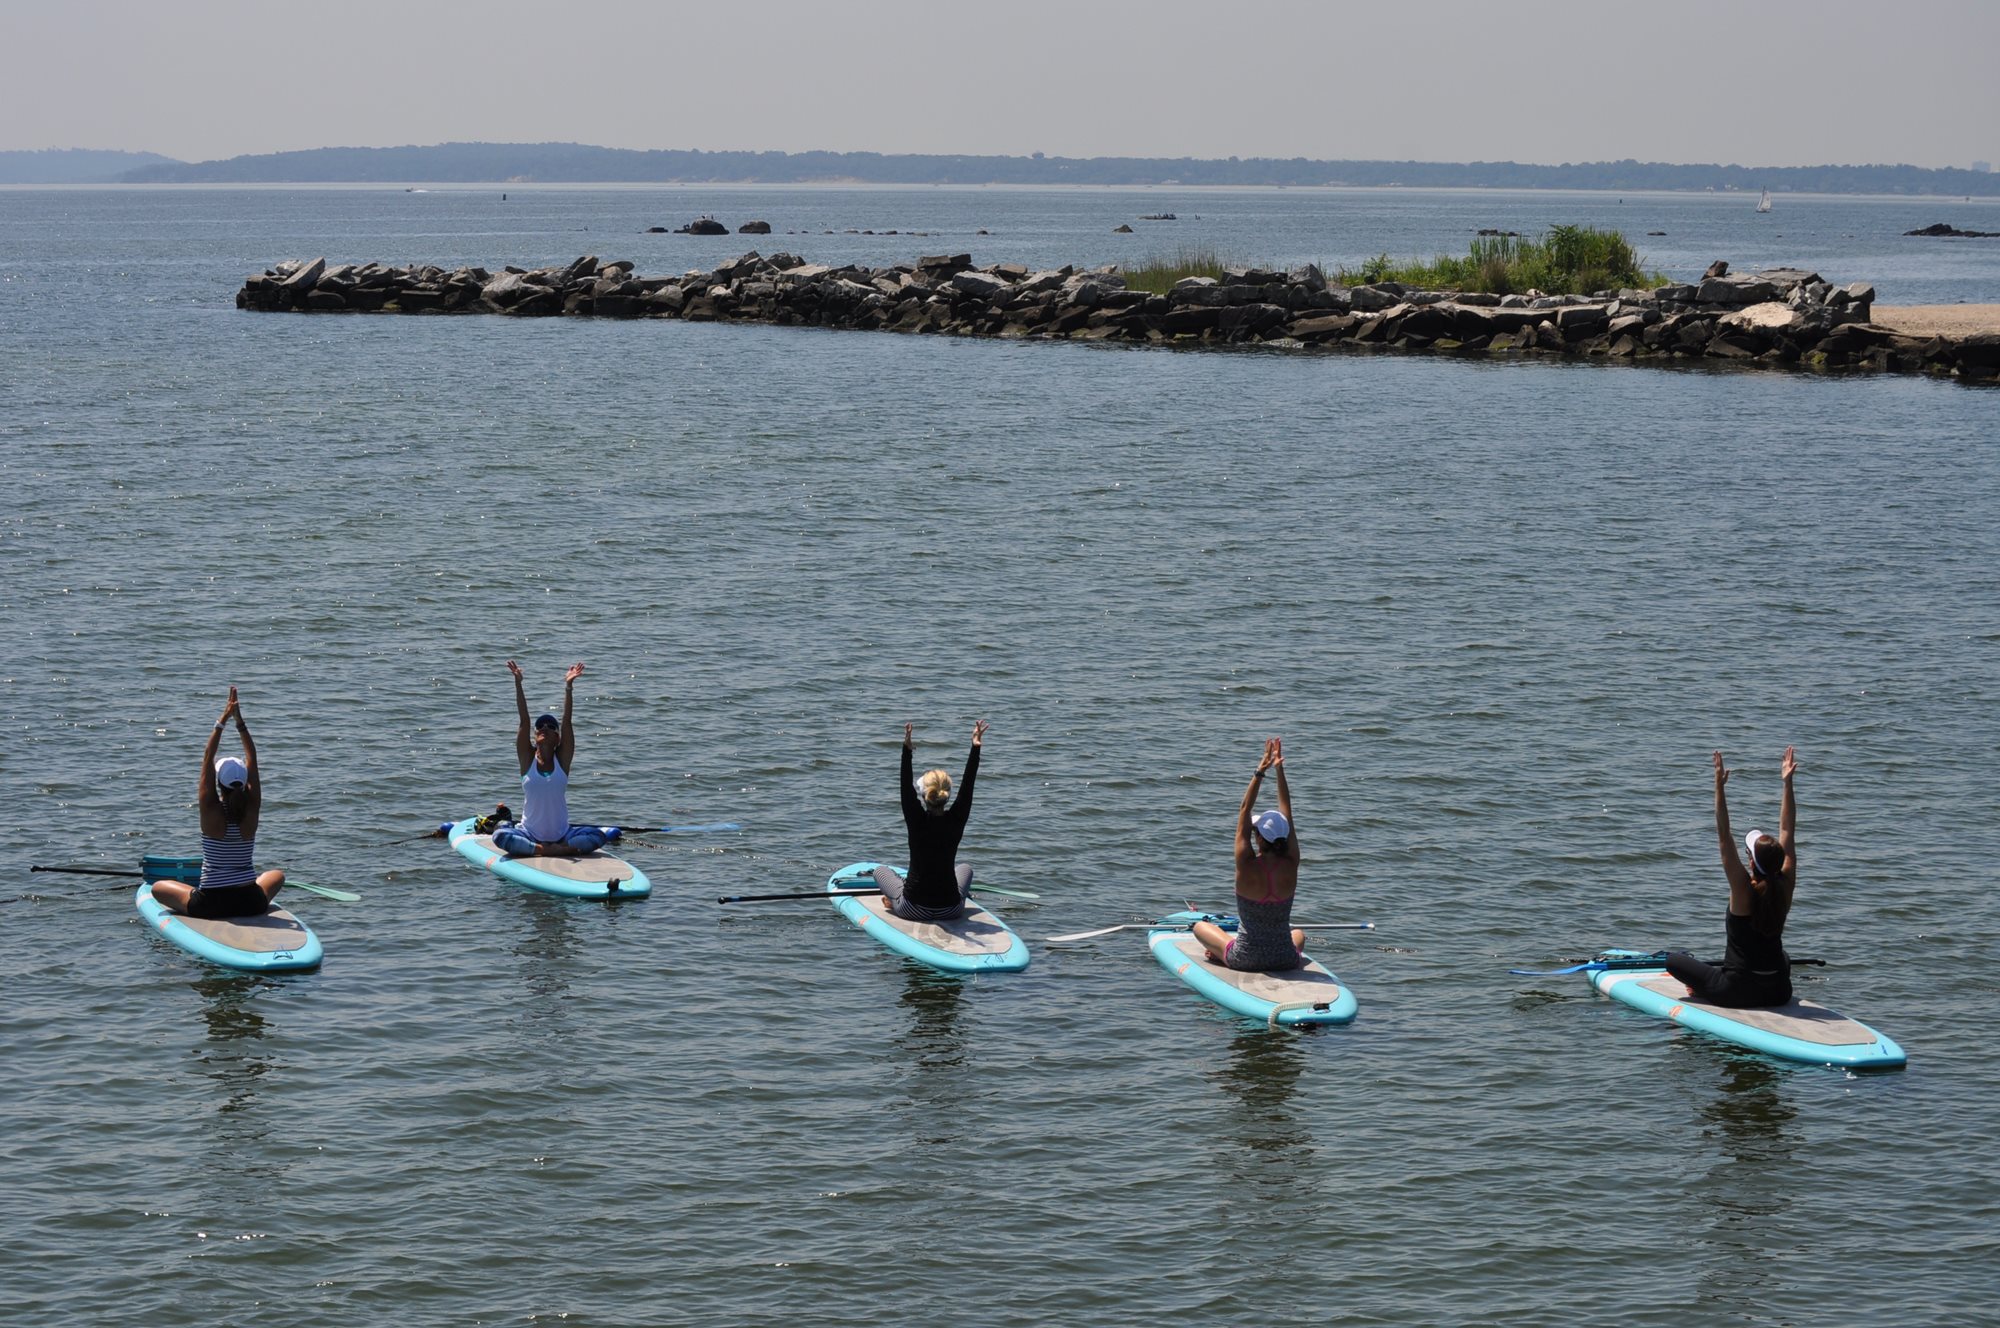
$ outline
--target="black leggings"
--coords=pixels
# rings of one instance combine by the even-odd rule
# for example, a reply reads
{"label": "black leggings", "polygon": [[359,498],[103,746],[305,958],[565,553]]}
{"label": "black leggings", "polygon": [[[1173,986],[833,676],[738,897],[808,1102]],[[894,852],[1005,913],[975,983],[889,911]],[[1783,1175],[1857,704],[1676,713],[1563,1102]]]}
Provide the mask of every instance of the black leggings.
{"label": "black leggings", "polygon": [[1687,952],[1674,952],[1667,956],[1665,966],[1668,973],[1688,985],[1695,1000],[1726,1008],[1762,1008],[1787,1004],[1794,998],[1789,973],[1783,971],[1766,976],[1744,970],[1713,966],[1697,959]]}
{"label": "black leggings", "polygon": [[252,882],[232,886],[196,888],[191,893],[187,914],[194,917],[215,920],[262,915],[269,911],[271,904],[261,887]]}
{"label": "black leggings", "polygon": [[923,905],[905,897],[906,880],[887,865],[876,866],[874,881],[882,890],[890,912],[906,920],[921,921],[935,921],[956,919],[963,916],[974,870],[968,863],[955,864],[956,901],[942,905]]}

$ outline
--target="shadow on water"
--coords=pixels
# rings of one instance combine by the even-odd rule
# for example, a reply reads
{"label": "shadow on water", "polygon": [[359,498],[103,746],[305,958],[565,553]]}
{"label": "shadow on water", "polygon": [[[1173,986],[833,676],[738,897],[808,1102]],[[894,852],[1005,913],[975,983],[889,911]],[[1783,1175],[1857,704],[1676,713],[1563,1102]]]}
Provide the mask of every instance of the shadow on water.
{"label": "shadow on water", "polygon": [[519,974],[527,996],[526,1009],[527,1018],[566,1021],[566,1003],[580,945],[565,900],[518,892],[514,897],[520,915],[528,926],[511,950],[520,962]]}
{"label": "shadow on water", "polygon": [[262,1110],[265,1079],[283,1068],[266,1039],[271,1027],[256,1003],[280,986],[279,979],[248,973],[206,973],[189,984],[200,999],[207,1038],[189,1049],[200,1076],[216,1087],[218,1098],[212,1117],[197,1130],[212,1156],[202,1172],[214,1176],[282,1174],[285,1165],[274,1160],[272,1112]]}
{"label": "shadow on water", "polygon": [[935,972],[912,963],[907,966],[904,990],[899,1002],[910,1015],[909,1028],[896,1039],[897,1057],[912,1117],[907,1128],[909,1136],[922,1145],[959,1145],[965,1141],[962,1126],[966,1094],[969,1090],[963,1015],[965,978]]}
{"label": "shadow on water", "polygon": [[1732,1318],[1770,1294],[1772,1277],[1771,1250],[1783,1235],[1798,1179],[1793,1157],[1801,1142],[1796,1126],[1797,1108],[1785,1092],[1787,1070],[1753,1054],[1690,1045],[1705,1070],[1714,1073],[1713,1089],[1695,1107],[1700,1136],[1712,1159],[1706,1171],[1687,1188],[1694,1205],[1688,1230],[1708,1233],[1697,1242],[1706,1255],[1699,1277],[1697,1320],[1706,1312]]}
{"label": "shadow on water", "polygon": [[1232,1037],[1227,1060],[1209,1072],[1209,1078],[1238,1103],[1222,1154],[1232,1177],[1240,1183],[1290,1193],[1297,1192],[1300,1169],[1309,1163],[1317,1145],[1294,1106],[1309,1051],[1306,1034],[1245,1027]]}

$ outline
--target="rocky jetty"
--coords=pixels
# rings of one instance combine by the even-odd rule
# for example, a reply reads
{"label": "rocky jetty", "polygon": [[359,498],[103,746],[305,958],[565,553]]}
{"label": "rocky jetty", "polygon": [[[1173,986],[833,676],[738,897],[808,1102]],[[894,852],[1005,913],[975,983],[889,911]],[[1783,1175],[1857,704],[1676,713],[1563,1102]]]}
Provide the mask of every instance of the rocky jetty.
{"label": "rocky jetty", "polygon": [[2000,232],[1989,232],[1959,229],[1940,221],[1929,226],[1904,232],[1904,236],[1919,237],[1978,238],[2000,238]]}
{"label": "rocky jetty", "polygon": [[1182,280],[1165,294],[1129,289],[1117,268],[1032,270],[1016,262],[975,266],[968,254],[936,255],[888,268],[818,265],[789,254],[751,252],[706,271],[674,276],[637,276],[631,262],[582,257],[565,266],[530,270],[288,261],[248,278],[236,297],[238,308],[267,311],[497,314],[507,316],[652,317],[975,336],[1118,341],[1177,346],[1259,346],[1289,350],[1334,348],[1458,355],[1558,355],[1655,362],[1701,360],[1796,368],[1923,372],[1988,382],[2000,374],[2000,335],[1911,337],[1868,321],[1875,290],[1864,283],[1834,285],[1813,272],[1785,268],[1734,276],[1719,262],[1698,282],[1577,297],[1411,290],[1390,281],[1351,287],[1330,283],[1316,266],[1280,271],[1241,269]]}

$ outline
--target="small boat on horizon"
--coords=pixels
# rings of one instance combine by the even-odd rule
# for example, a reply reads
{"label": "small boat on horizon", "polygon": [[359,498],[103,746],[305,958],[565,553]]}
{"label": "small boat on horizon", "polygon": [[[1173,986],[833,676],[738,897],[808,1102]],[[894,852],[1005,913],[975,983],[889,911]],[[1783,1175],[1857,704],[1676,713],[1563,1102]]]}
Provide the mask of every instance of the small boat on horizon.
{"label": "small boat on horizon", "polygon": [[1761,192],[1760,199],[1755,209],[1757,213],[1768,213],[1772,211],[1772,203],[1768,188]]}

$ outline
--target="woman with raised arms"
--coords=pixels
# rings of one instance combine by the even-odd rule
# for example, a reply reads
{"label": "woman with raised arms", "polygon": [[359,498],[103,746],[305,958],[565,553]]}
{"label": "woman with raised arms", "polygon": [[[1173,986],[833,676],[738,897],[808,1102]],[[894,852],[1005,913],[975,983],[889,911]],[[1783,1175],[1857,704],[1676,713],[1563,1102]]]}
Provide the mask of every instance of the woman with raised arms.
{"label": "woman with raised arms", "polygon": [[[212,728],[203,752],[198,791],[198,811],[202,850],[201,877],[197,886],[165,881],[153,882],[152,897],[171,911],[213,920],[266,914],[285,879],[281,870],[258,871],[254,865],[254,843],[261,815],[261,782],[255,746],[242,714],[236,688],[231,685],[224,710]],[[242,758],[217,756],[225,727],[233,719],[243,750]]]}
{"label": "woman with raised arms", "polygon": [[517,716],[516,748],[523,789],[523,807],[520,822],[498,826],[491,835],[496,846],[511,857],[538,856],[574,857],[590,854],[605,844],[607,836],[601,827],[570,824],[566,795],[575,746],[573,723],[573,686],[585,669],[580,661],[565,671],[563,717],[545,713],[531,721],[520,666],[511,658],[506,665],[514,679]]}
{"label": "woman with raised arms", "polygon": [[1793,748],[1786,748],[1781,764],[1782,786],[1778,837],[1754,829],[1743,837],[1749,861],[1738,858],[1724,790],[1729,774],[1720,751],[1713,753],[1715,823],[1723,869],[1729,885],[1729,903],[1725,921],[1726,951],[1720,967],[1701,962],[1684,951],[1668,955],[1667,972],[1687,985],[1693,999],[1726,1008],[1754,1008],[1785,1005],[1791,1001],[1790,961],[1781,938],[1794,895],[1796,872],[1794,777],[1797,765]]}
{"label": "woman with raised arms", "polygon": [[957,863],[956,856],[968,818],[987,724],[982,718],[974,724],[970,751],[955,801],[951,777],[943,768],[928,770],[920,779],[913,778],[913,726],[906,722],[900,769],[900,798],[908,839],[909,861],[907,877],[901,877],[889,866],[877,866],[873,876],[893,914],[910,921],[943,921],[963,917],[973,875],[971,866]]}
{"label": "woman with raised arms", "polygon": [[[1195,922],[1192,935],[1205,947],[1209,961],[1239,971],[1283,971],[1302,966],[1305,932],[1289,926],[1300,860],[1280,738],[1269,739],[1240,805],[1235,830],[1235,887],[1238,930],[1233,938],[1214,922]],[[1255,808],[1266,773],[1275,770],[1278,808],[1255,814]]]}

